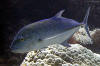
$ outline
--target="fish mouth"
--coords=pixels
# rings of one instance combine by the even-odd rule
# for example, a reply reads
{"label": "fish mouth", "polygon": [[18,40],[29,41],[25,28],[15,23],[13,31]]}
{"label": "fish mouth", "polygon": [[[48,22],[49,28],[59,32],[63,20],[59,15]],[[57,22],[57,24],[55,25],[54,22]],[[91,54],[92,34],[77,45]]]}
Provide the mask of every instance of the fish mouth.
{"label": "fish mouth", "polygon": [[15,50],[11,50],[11,52],[15,53],[17,51]]}
{"label": "fish mouth", "polygon": [[13,46],[11,48],[10,46],[11,52],[15,52],[18,48],[17,48]]}
{"label": "fish mouth", "polygon": [[10,49],[12,53],[19,53],[19,51],[20,53],[19,48],[17,48],[17,47],[13,45]]}
{"label": "fish mouth", "polygon": [[14,40],[11,44],[10,48],[11,52],[16,52],[18,48],[16,46],[14,43]]}
{"label": "fish mouth", "polygon": [[12,53],[22,53],[20,51],[16,50],[11,50]]}

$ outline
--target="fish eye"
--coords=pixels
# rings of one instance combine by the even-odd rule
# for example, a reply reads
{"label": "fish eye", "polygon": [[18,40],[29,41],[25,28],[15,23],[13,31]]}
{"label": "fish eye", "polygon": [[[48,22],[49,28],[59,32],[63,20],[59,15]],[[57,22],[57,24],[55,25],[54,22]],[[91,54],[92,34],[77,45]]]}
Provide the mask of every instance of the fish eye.
{"label": "fish eye", "polygon": [[24,38],[21,38],[20,41],[24,41]]}
{"label": "fish eye", "polygon": [[22,36],[18,36],[18,40],[20,41],[24,41],[25,40],[23,36],[21,35]]}

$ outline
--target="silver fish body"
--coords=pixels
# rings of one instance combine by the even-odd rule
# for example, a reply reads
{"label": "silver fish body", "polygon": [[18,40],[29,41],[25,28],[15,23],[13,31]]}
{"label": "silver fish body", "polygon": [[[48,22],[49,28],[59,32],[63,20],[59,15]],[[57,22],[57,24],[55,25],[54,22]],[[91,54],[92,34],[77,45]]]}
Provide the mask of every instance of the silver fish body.
{"label": "silver fish body", "polygon": [[79,23],[76,21],[71,19],[65,18],[61,16],[63,12],[64,11],[60,11],[57,15],[51,18],[38,21],[34,23],[28,25],[22,28],[15,37],[11,45],[12,52],[17,53],[21,53],[28,52],[34,50],[40,49],[44,47],[46,47],[51,44],[58,43],[56,44],[60,44],[66,40],[67,40],[79,29],[82,25],[86,25],[85,24]]}

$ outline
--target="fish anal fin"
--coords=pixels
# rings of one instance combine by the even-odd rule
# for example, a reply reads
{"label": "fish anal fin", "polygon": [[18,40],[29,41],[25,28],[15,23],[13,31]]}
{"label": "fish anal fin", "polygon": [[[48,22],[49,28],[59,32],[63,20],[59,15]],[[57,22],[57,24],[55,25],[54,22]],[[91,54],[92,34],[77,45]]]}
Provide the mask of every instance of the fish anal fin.
{"label": "fish anal fin", "polygon": [[60,44],[66,47],[70,47],[72,46],[68,43],[67,43],[66,39],[65,41]]}

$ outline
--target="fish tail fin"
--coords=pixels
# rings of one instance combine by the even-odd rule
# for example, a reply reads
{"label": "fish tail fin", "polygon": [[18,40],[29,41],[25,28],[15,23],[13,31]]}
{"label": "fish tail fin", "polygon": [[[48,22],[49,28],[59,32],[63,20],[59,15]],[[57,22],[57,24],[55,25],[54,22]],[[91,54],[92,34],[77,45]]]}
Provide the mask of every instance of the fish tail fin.
{"label": "fish tail fin", "polygon": [[65,10],[62,10],[56,14],[55,17],[62,17],[62,15]]}
{"label": "fish tail fin", "polygon": [[89,37],[91,38],[88,27],[87,20],[88,22],[88,18],[90,11],[91,7],[89,7],[84,18],[83,22],[81,23],[85,24],[85,29]]}

